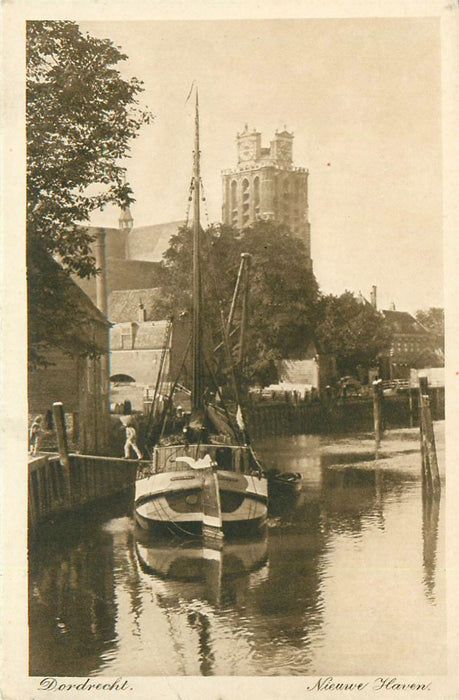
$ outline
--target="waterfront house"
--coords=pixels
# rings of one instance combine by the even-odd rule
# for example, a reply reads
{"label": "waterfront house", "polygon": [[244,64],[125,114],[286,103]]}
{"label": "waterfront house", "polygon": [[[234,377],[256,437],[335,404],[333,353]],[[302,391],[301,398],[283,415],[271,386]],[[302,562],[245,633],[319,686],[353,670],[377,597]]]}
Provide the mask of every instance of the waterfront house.
{"label": "waterfront house", "polygon": [[[41,262],[43,275],[48,285],[53,285],[66,299],[67,308],[72,308],[73,312],[64,332],[57,329],[55,336],[43,343],[40,350],[42,361],[39,366],[30,366],[28,373],[28,408],[31,415],[41,414],[50,417],[53,402],[62,402],[69,419],[68,424],[72,432],[71,436],[73,444],[79,451],[88,454],[106,454],[108,447],[108,364],[109,322],[92,301],[52,257],[45,254]],[[40,313],[54,313],[43,308]]]}
{"label": "waterfront house", "polygon": [[390,340],[387,348],[379,355],[380,372],[383,379],[392,380],[399,379],[406,380],[410,378],[410,369],[418,369],[432,367],[444,367],[444,353],[437,336],[428,330],[408,312],[398,311],[393,308],[381,311],[387,331],[387,336]]}

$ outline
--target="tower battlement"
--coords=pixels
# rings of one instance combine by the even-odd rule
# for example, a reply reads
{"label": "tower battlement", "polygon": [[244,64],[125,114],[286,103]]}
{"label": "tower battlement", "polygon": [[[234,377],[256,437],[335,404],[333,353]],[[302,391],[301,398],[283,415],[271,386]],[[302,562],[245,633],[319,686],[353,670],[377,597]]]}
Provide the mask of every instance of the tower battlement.
{"label": "tower battlement", "polygon": [[223,199],[222,219],[224,223],[242,229],[258,220],[273,220],[288,226],[293,234],[303,240],[310,260],[310,225],[308,219],[308,169],[293,165],[293,146],[294,134],[285,128],[281,131],[276,131],[269,147],[262,147],[262,134],[255,129],[250,130],[246,124],[244,130],[236,135],[237,155],[237,167],[222,171]]}

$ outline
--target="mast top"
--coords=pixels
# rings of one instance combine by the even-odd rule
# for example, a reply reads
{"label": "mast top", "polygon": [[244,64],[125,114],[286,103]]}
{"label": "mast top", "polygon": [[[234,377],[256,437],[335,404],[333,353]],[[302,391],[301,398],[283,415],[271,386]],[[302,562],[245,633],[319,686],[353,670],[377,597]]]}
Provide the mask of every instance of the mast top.
{"label": "mast top", "polygon": [[191,401],[192,413],[190,422],[197,426],[204,426],[204,401],[203,397],[204,386],[203,335],[202,306],[202,292],[200,262],[200,237],[201,233],[200,214],[200,159],[199,136],[199,109],[198,90],[196,85],[195,112],[195,142],[193,178],[193,288],[192,337],[192,388]]}

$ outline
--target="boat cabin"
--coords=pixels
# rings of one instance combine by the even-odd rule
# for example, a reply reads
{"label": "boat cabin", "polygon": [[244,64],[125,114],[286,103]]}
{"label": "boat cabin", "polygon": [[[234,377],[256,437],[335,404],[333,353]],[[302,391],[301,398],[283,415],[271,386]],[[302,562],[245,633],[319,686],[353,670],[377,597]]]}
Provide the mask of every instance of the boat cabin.
{"label": "boat cabin", "polygon": [[247,446],[234,445],[198,444],[185,445],[180,444],[176,445],[159,446],[155,448],[153,459],[153,473],[176,471],[193,471],[192,467],[181,461],[176,461],[180,457],[189,457],[195,460],[202,459],[207,453],[213,462],[218,465],[218,469],[238,473],[249,474],[260,470],[251,449]]}

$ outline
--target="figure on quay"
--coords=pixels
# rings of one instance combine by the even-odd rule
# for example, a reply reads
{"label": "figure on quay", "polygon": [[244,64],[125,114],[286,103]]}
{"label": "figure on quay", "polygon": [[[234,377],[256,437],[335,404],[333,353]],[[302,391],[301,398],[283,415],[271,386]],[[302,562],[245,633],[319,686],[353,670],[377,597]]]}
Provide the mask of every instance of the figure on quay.
{"label": "figure on quay", "polygon": [[30,427],[29,434],[29,454],[33,456],[37,455],[39,448],[39,444],[40,438],[42,431],[42,423],[43,419],[41,415],[37,415],[34,419]]}
{"label": "figure on quay", "polygon": [[124,446],[124,455],[126,459],[130,459],[130,453],[131,449],[134,451],[138,459],[142,459],[142,454],[140,450],[137,445],[137,439],[135,427],[129,424],[125,426],[126,434],[126,440]]}

